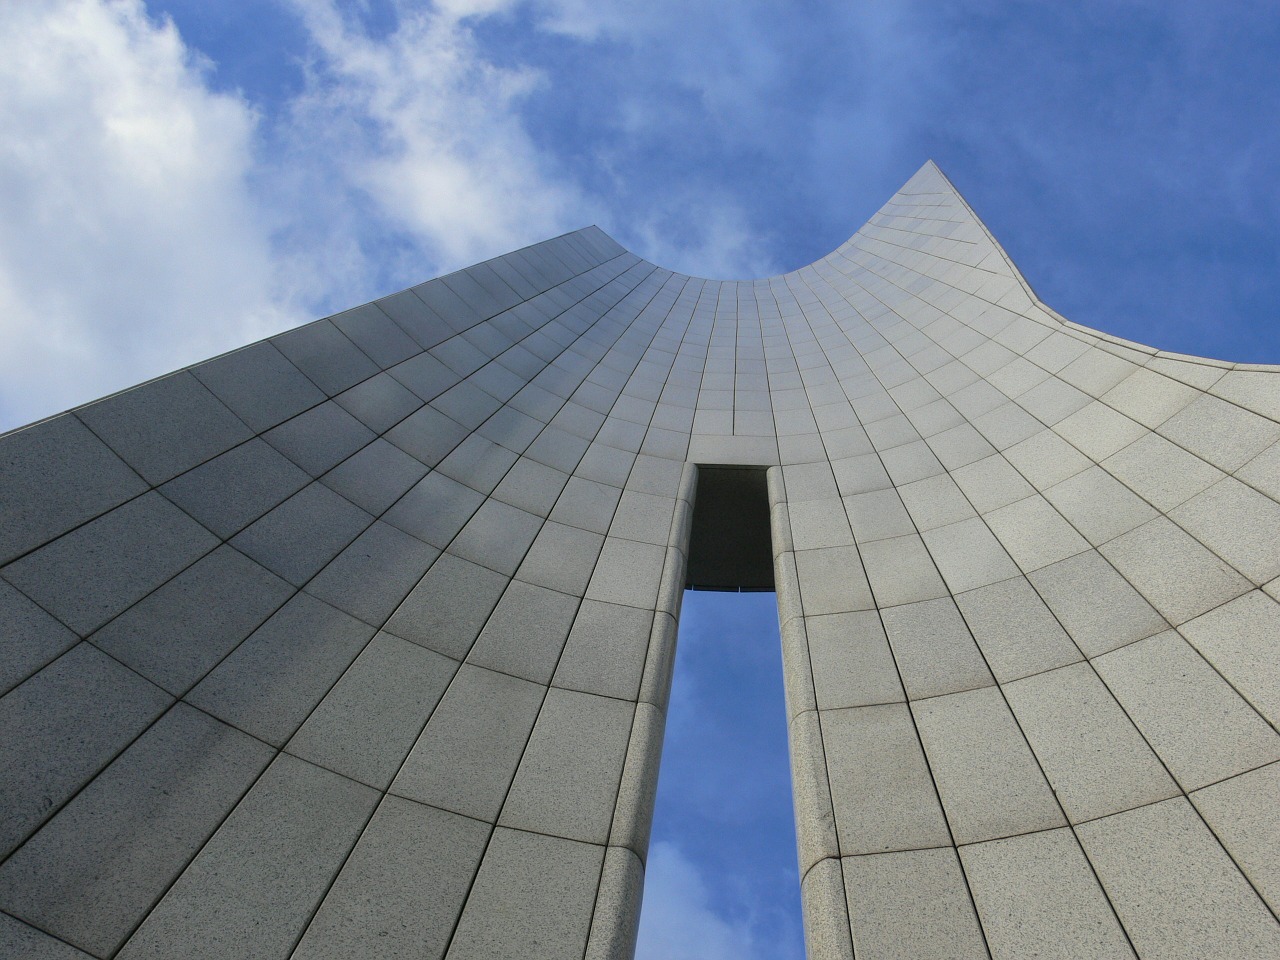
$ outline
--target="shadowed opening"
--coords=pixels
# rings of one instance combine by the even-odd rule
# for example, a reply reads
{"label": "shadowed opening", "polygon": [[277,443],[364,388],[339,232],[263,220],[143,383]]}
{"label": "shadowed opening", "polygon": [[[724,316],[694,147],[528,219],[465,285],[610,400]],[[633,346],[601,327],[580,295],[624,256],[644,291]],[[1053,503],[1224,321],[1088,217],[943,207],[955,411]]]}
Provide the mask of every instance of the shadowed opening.
{"label": "shadowed opening", "polygon": [[765,467],[699,466],[685,589],[729,591],[774,591],[774,580],[770,530],[770,514]]}

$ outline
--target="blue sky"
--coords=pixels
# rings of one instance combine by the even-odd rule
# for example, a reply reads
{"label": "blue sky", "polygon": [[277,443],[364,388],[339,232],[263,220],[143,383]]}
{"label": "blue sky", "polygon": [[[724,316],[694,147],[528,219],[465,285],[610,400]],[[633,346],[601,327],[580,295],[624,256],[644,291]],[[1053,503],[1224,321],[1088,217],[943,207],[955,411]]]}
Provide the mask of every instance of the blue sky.
{"label": "blue sky", "polygon": [[[1280,10],[1273,0],[1079,0],[1073,3],[922,0],[846,2],[531,0],[366,0],[25,0],[0,4],[0,377],[0,431],[461,266],[594,221],[640,255],[679,271],[719,277],[760,276],[801,266],[840,244],[929,157],[936,160],[978,211],[1047,303],[1075,321],[1167,349],[1243,361],[1280,362]],[[658,834],[654,860],[688,893],[725,864],[698,862],[697,844]],[[773,936],[711,889],[700,900],[729,943],[765,950]],[[691,652],[692,699],[672,719],[695,714],[716,679],[700,680]]]}
{"label": "blue sky", "polygon": [[930,156],[953,178],[1048,303],[1074,320],[1166,348],[1240,360],[1280,362],[1280,179],[1274,175],[1280,144],[1280,12],[1272,0],[1084,0],[1074,3],[919,0],[825,3],[562,0],[365,0],[25,0],[0,7],[0,430],[6,429],[259,337],[544,237],[595,221],[637,252],[680,271],[726,277],[762,275],[803,265],[839,244]]}
{"label": "blue sky", "polygon": [[775,593],[689,592],[684,595],[667,729],[660,774],[636,960],[804,960],[781,660]]}

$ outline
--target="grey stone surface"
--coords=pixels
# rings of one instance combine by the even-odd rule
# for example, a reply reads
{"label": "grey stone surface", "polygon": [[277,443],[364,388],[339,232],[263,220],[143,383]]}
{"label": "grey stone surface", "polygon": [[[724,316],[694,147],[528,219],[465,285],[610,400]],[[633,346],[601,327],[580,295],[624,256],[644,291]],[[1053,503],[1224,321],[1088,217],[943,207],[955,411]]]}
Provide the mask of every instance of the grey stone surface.
{"label": "grey stone surface", "polygon": [[217,539],[154,491],[130,501],[0,569],[0,575],[82,636],[119,614],[217,545]]}
{"label": "grey stone surface", "polygon": [[950,476],[962,491],[975,510],[982,511],[997,508],[1024,498],[1032,494],[1034,489],[1004,456],[992,456],[967,465],[952,472]]}
{"label": "grey stone surface", "polygon": [[999,689],[987,687],[916,702],[912,707],[929,763],[956,842],[962,844],[1066,825],[1061,810]]}
{"label": "grey stone surface", "polygon": [[577,597],[517,580],[511,580],[467,657],[469,662],[545,685],[549,683],[559,661],[579,604]]}
{"label": "grey stone surface", "polygon": [[254,438],[162,485],[161,492],[167,498],[220,537],[227,539],[309,483],[308,475],[261,439]]}
{"label": "grey stone surface", "polygon": [[1280,504],[1236,480],[1225,478],[1172,511],[1169,517],[1192,536],[1257,584],[1262,584],[1280,574],[1280,553],[1273,534],[1280,525]]}
{"label": "grey stone surface", "polygon": [[1171,797],[1180,791],[1094,670],[1087,664],[1073,664],[1008,684],[1004,690],[1014,713],[1069,819],[1077,823]]}
{"label": "grey stone surface", "polygon": [[1239,867],[1274,912],[1280,904],[1280,805],[1275,802],[1280,793],[1280,765],[1272,764],[1192,793],[1190,797],[1197,810]]}
{"label": "grey stone surface", "polygon": [[802,899],[804,906],[804,933],[807,956],[813,960],[853,960],[853,947],[845,895],[843,875],[839,859],[829,858],[818,863],[803,876],[801,882]]}
{"label": "grey stone surface", "polygon": [[457,660],[464,659],[509,582],[499,574],[446,552],[440,556],[384,626],[386,631]]}
{"label": "grey stone surface", "polygon": [[380,308],[423,347],[427,349],[454,334],[454,329],[432,310],[425,303],[413,290],[407,290],[375,301]]}
{"label": "grey stone surface", "polygon": [[520,457],[494,490],[493,496],[497,499],[531,513],[544,517],[548,515],[568,480],[567,474],[529,458]]}
{"label": "grey stone surface", "polygon": [[509,577],[514,573],[544,522],[542,518],[496,500],[488,499],[475,513],[450,545],[450,553],[487,567]]}
{"label": "grey stone surface", "polygon": [[1280,926],[1185,799],[1175,798],[1085,824],[1078,829],[1080,840],[1139,956],[1191,960],[1195,958],[1270,958],[1280,951]]}
{"label": "grey stone surface", "polygon": [[[974,507],[951,476],[938,476],[906,485],[897,491],[917,529],[926,530],[960,521],[974,515]],[[1002,458],[994,457],[987,459],[1003,462]]]}
{"label": "grey stone surface", "polygon": [[231,653],[186,696],[186,700],[268,743],[281,747],[369,641],[375,629],[304,593],[298,593]]}
{"label": "grey stone surface", "polygon": [[190,373],[182,372],[146,384],[78,409],[75,414],[123,460],[151,484],[161,483],[251,437],[253,432]]}
{"label": "grey stone surface", "polygon": [[1274,500],[1280,497],[1280,441],[1264,450],[1236,473],[1238,478],[1259,490]]}
{"label": "grey stone surface", "polygon": [[643,861],[647,860],[652,818],[656,799],[656,784],[666,719],[662,710],[652,703],[640,702],[636,706],[618,792],[618,800],[610,830],[610,840],[613,845],[627,847]]}
{"label": "grey stone surface", "polygon": [[[424,462],[429,464],[438,459],[438,469],[446,475],[486,495],[490,494],[518,458],[516,453],[476,433],[469,434],[459,426],[460,435],[456,440],[450,432],[456,424],[450,419],[445,425],[435,421],[420,427],[417,422],[427,410],[434,412],[434,408],[428,407],[411,417],[388,434],[388,438]],[[408,426],[420,429],[426,439],[413,438],[413,443],[401,431]]]}
{"label": "grey stone surface", "polygon": [[1018,577],[957,595],[955,600],[990,668],[998,680],[1004,682],[1080,660],[1083,656],[1026,578]]}
{"label": "grey stone surface", "polygon": [[908,695],[912,700],[995,684],[994,679],[954,601],[949,597],[896,607],[883,611],[884,625]]}
{"label": "grey stone surface", "polygon": [[446,956],[453,960],[568,960],[584,955],[604,848],[585,843],[499,827],[494,833]]}
{"label": "grey stone surface", "polygon": [[457,670],[457,662],[389,634],[380,633],[370,642],[285,746],[290,753],[385,791]]}
{"label": "grey stone surface", "polygon": [[376,435],[335,402],[328,402],[310,409],[262,435],[263,439],[314,477],[318,477],[374,439]]}
{"label": "grey stone surface", "polygon": [[[550,519],[602,534],[607,533],[621,495],[621,490],[615,486],[579,475],[570,478],[550,515]],[[579,468],[579,474],[591,458],[590,450]]]}
{"label": "grey stone surface", "polygon": [[460,375],[438,359],[434,352],[419,354],[389,369],[389,374],[424,402],[432,401],[460,380]]}
{"label": "grey stone surface", "polygon": [[64,652],[77,642],[77,636],[9,584],[0,581],[0,694],[6,693],[13,687]]}
{"label": "grey stone surface", "polygon": [[[1175,631],[1168,631],[1095,660],[1099,674],[1185,790],[1191,790],[1280,758],[1280,737]],[[1204,722],[1205,716],[1214,718],[1211,725]]]}
{"label": "grey stone surface", "polygon": [[813,681],[818,707],[823,710],[903,701],[905,697],[892,651],[886,638],[879,614],[875,610],[808,618],[805,622]]}
{"label": "grey stone surface", "polygon": [[71,414],[66,414],[4,437],[4,456],[0,460],[0,503],[6,521],[0,529],[0,563],[4,563],[144,491],[148,484]]}
{"label": "grey stone surface", "polygon": [[1280,604],[1262,591],[1252,591],[1181,626],[1179,631],[1214,668],[1274,726],[1280,726]]}
{"label": "grey stone surface", "polygon": [[[178,703],[0,868],[0,907],[100,957],[114,952],[273,757],[271,748],[186,705]],[[139,819],[150,824],[146,832],[135,829]]]}
{"label": "grey stone surface", "polygon": [[882,608],[901,604],[914,603],[945,596],[948,590],[920,536],[914,534],[863,544],[859,547],[864,567],[877,605]]}
{"label": "grey stone surface", "polygon": [[170,705],[172,697],[88,644],[81,643],[10,692],[0,703],[0,769],[5,770],[0,785],[0,854],[7,855]]}
{"label": "grey stone surface", "polygon": [[388,524],[376,521],[307,584],[307,591],[334,606],[375,626],[382,625],[440,554],[436,549]]}
{"label": "grey stone surface", "polygon": [[321,320],[271,338],[270,342],[326,394],[332,396],[377,373],[379,368],[328,320]]}
{"label": "grey stone surface", "polygon": [[876,605],[856,547],[839,547],[826,550],[801,550],[795,553],[794,560],[798,578],[798,591],[803,601],[804,615],[811,616],[873,609]]}
{"label": "grey stone surface", "polygon": [[638,931],[645,869],[633,851],[618,847],[608,847],[605,852],[605,858],[584,960],[610,960],[630,954]]}
{"label": "grey stone surface", "polygon": [[1092,657],[1167,629],[1167,623],[1146,600],[1098,552],[1086,552],[1062,561],[1031,575],[1029,579],[1050,609],[1083,653]]}
{"label": "grey stone surface", "polygon": [[961,847],[960,856],[993,960],[1016,960],[1027,957],[1063,960],[1079,958],[1132,958],[1135,954],[1088,862],[1070,829],[1058,829]]}
{"label": "grey stone surface", "polygon": [[1138,368],[1104,394],[1102,399],[1114,408],[1153,430],[1197,396],[1196,390],[1175,380],[1148,369]]}
{"label": "grey stone surface", "polygon": [[383,520],[441,549],[447,546],[484,501],[483,495],[438,472],[431,472],[400,498],[383,516]]}
{"label": "grey stone surface", "polygon": [[1170,510],[1213,484],[1224,476],[1222,471],[1156,434],[1151,433],[1143,436],[1104,461],[1101,466],[1160,511]]}
{"label": "grey stone surface", "polygon": [[625,540],[609,537],[605,541],[586,592],[586,598],[644,608],[652,607],[656,596],[665,558],[665,551],[657,545]]}
{"label": "grey stone surface", "polygon": [[[670,687],[699,464],[767,469],[805,921],[811,956],[1101,956],[1274,955],[1276,923],[1253,890],[1274,902],[1280,573],[1280,381],[1274,368],[1168,355],[1072,324],[1045,307],[937,167],[928,163],[860,231],[826,257],[793,272],[757,281],[702,280],[654,267],[590,227],[392,295],[0,438],[0,758],[7,865],[0,865],[0,953],[90,953],[128,956],[627,956],[634,934]],[[249,787],[274,747],[287,750]]]}
{"label": "grey stone surface", "polygon": [[1156,429],[1159,433],[1185,449],[1230,473],[1242,466],[1262,449],[1280,437],[1280,424],[1213,396],[1202,394]]}
{"label": "grey stone surface", "polygon": [[332,469],[321,478],[321,482],[371,514],[378,515],[384,512],[427,473],[427,467],[398,447],[380,438],[375,440]]}
{"label": "grey stone surface", "polygon": [[1036,495],[1000,508],[985,515],[987,523],[1010,555],[1024,572],[1035,570],[1087,550],[1089,545],[1054,508],[1044,497]]}
{"label": "grey stone surface", "polygon": [[585,599],[578,609],[552,681],[555,686],[622,699],[637,699],[654,616],[649,612],[626,606]]}
{"label": "grey stone surface", "polygon": [[520,579],[574,596],[582,595],[592,575],[604,538],[597,534],[553,521],[549,521],[542,526],[516,572],[516,576]]}
{"label": "grey stone surface", "polygon": [[862,960],[976,960],[989,956],[955,851],[951,847],[843,858],[841,862],[856,957]]}
{"label": "grey stone surface", "polygon": [[90,636],[91,643],[175,695],[183,694],[293,595],[294,588],[231,547],[224,545],[207,555]]}
{"label": "grey stone surface", "polygon": [[1157,511],[1102,468],[1094,466],[1046,490],[1044,496],[1092,545],[1097,546],[1125,533],[1155,517]]}
{"label": "grey stone surface", "polygon": [[373,811],[377,794],[369,788],[284,753],[275,760],[117,954],[120,958],[171,958],[176,943],[186,957],[201,958],[281,957],[287,956]]}
{"label": "grey stone surface", "polygon": [[382,434],[422,406],[424,402],[388,373],[381,373],[356,385],[335,398],[336,403],[375,433]]}
{"label": "grey stone surface", "polygon": [[1147,431],[1142,425],[1118,412],[1102,402],[1093,402],[1055,425],[1055,431],[1092,459],[1099,461],[1116,452]]}
{"label": "grey stone surface", "polygon": [[952,593],[960,593],[1016,576],[1021,572],[981,519],[973,518],[926,532],[924,541]]}
{"label": "grey stone surface", "polygon": [[1058,435],[1050,431],[1042,431],[1004,451],[1006,458],[1035,488],[1043,490],[1088,468],[1092,462]]}
{"label": "grey stone surface", "polygon": [[626,750],[635,706],[625,701],[551,688],[546,697],[502,811],[500,822],[505,826],[602,844],[607,842],[615,801],[616,784],[602,775],[600,771],[620,769]]}
{"label": "grey stone surface", "polygon": [[545,689],[538,684],[464,663],[408,755],[391,788],[393,793],[489,822],[495,822],[545,696]]}
{"label": "grey stone surface", "polygon": [[292,956],[300,958],[442,958],[486,845],[490,828],[478,821],[393,796],[384,798]]}
{"label": "grey stone surface", "polygon": [[1138,589],[1171,624],[1178,625],[1248,591],[1252,586],[1246,578],[1166,517],[1159,517],[1103,546],[1100,551],[1133,586]]}
{"label": "grey stone surface", "polygon": [[375,304],[366,304],[332,316],[330,321],[380,367],[385,368],[421,352],[421,347],[385,313]]}
{"label": "grey stone surface", "polygon": [[296,586],[303,585],[325,566],[374,521],[372,516],[321,484],[312,483],[262,517],[235,537],[230,544]]}
{"label": "grey stone surface", "polygon": [[0,950],[7,956],[20,957],[24,960],[87,960],[92,956],[6,914],[0,913]]}
{"label": "grey stone surface", "polygon": [[192,371],[193,375],[233,412],[256,432],[264,431],[325,400],[325,395],[269,342],[260,342],[198,365]]}
{"label": "grey stone surface", "polygon": [[947,827],[911,715],[904,705],[892,704],[822,712],[821,726],[841,854],[858,854],[941,846],[951,843]]}

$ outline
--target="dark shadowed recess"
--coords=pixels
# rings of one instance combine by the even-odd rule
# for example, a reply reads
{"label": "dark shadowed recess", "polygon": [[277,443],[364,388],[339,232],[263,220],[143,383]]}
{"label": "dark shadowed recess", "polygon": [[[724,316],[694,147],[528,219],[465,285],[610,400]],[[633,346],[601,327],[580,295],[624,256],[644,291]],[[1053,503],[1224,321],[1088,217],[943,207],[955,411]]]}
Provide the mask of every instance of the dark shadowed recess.
{"label": "dark shadowed recess", "polygon": [[766,471],[764,467],[699,466],[696,498],[685,589],[729,591],[773,591],[774,583]]}

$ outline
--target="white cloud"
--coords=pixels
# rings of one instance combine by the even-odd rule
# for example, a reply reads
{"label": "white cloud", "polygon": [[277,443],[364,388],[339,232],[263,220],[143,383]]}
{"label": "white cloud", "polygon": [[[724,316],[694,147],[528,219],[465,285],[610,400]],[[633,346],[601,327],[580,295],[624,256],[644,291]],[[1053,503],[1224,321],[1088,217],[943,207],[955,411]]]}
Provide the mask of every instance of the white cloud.
{"label": "white cloud", "polygon": [[696,276],[714,279],[745,279],[770,276],[780,272],[766,244],[766,237],[752,230],[743,210],[731,201],[685,193],[668,198],[655,209],[634,211],[627,232],[637,247],[637,252],[649,256],[661,266]]}
{"label": "white cloud", "polygon": [[706,882],[692,862],[673,843],[659,842],[652,846],[648,859],[636,960],[750,960],[760,954],[747,923],[734,923],[719,915],[712,909]]}
{"label": "white cloud", "polygon": [[[317,49],[306,93],[295,103],[291,142],[308,144],[308,156],[324,155],[334,167],[319,177],[330,185],[325,189],[308,188],[307,197],[359,191],[373,202],[373,218],[358,226],[369,245],[374,232],[403,231],[419,256],[392,274],[395,282],[417,282],[430,273],[456,268],[593,222],[626,235],[637,251],[671,268],[716,278],[776,273],[764,239],[750,228],[742,206],[730,197],[674,185],[665,195],[641,197],[635,209],[616,211],[610,197],[588,192],[556,158],[578,148],[577,144],[540,145],[531,134],[525,108],[534,95],[575,96],[569,82],[590,82],[590,77],[552,77],[518,62],[497,64],[475,33],[484,18],[509,16],[519,7],[533,15],[538,29],[569,36],[582,43],[633,41],[654,33],[653,14],[604,2],[588,9],[572,0],[446,0],[418,9],[404,8],[389,35],[371,33],[358,18],[331,0],[293,0]],[[645,125],[663,124],[662,108],[656,104]],[[608,167],[609,157],[599,155],[590,160],[597,170]],[[359,297],[383,291],[352,289]]]}
{"label": "white cloud", "polygon": [[295,4],[317,49],[306,92],[294,106],[292,138],[327,158],[347,189],[363,191],[374,203],[375,228],[404,230],[438,269],[455,268],[593,222],[592,204],[531,139],[519,113],[523,102],[543,79],[537,72],[520,66],[499,66],[485,59],[468,22],[506,8],[502,1],[452,0],[439,9],[405,10],[391,34],[376,37],[329,0]]}
{"label": "white cloud", "polygon": [[251,167],[255,114],[239,97],[209,92],[201,64],[184,45],[172,24],[148,19],[140,0],[47,0],[0,5],[0,251],[0,430],[225,350],[301,319],[275,298],[268,235],[245,182]]}
{"label": "white cloud", "polygon": [[[535,94],[573,95],[570,85],[589,78],[546,74],[493,53],[476,38],[479,23],[524,7],[546,31],[573,34],[570,43],[614,43],[627,26],[607,3],[593,13],[564,0],[449,0],[419,8],[401,5],[389,30],[373,31],[336,0],[292,0],[310,47],[285,53],[303,61],[303,84],[294,99],[272,105],[211,88],[211,64],[186,44],[172,22],[149,17],[143,0],[34,0],[0,5],[0,296],[0,430],[52,413],[380,294],[588,223],[613,227],[608,175],[588,190],[561,161],[576,144],[541,145],[526,111]],[[772,273],[765,246],[734,199],[690,185],[632,199],[616,219],[638,251],[674,269],[712,276]],[[599,172],[610,162],[603,156],[587,160]]]}

